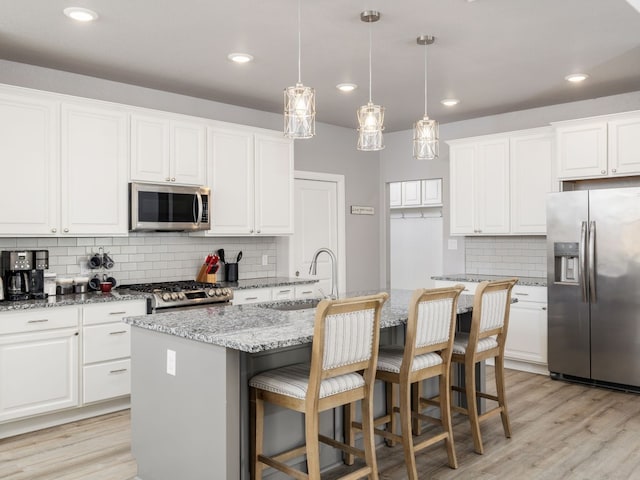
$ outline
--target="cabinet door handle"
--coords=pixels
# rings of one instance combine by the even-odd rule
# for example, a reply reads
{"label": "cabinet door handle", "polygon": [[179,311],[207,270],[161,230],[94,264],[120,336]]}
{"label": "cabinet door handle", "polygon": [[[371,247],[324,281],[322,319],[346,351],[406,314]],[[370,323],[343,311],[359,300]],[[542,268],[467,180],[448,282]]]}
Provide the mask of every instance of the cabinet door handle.
{"label": "cabinet door handle", "polygon": [[529,294],[527,293],[514,292],[515,295],[520,296],[529,296]]}
{"label": "cabinet door handle", "polygon": [[52,228],[51,231],[52,233],[56,233],[57,231],[57,229],[56,228]]}
{"label": "cabinet door handle", "polygon": [[606,170],[601,170],[601,174],[606,174]]}
{"label": "cabinet door handle", "polygon": [[246,297],[245,301],[246,300],[256,300],[259,298],[257,297]]}
{"label": "cabinet door handle", "polygon": [[30,320],[26,323],[34,324],[32,323],[44,323],[49,321],[49,319],[39,319],[35,320]]}
{"label": "cabinet door handle", "polygon": [[175,182],[177,180],[175,178],[171,178],[171,182]]}
{"label": "cabinet door handle", "polygon": [[122,368],[124,369],[120,369],[112,370],[108,373],[113,374],[118,374],[126,372],[127,370],[126,368]]}
{"label": "cabinet door handle", "polygon": [[122,331],[118,331],[110,332],[109,335],[114,335],[123,334],[127,333],[127,330],[120,330]]}
{"label": "cabinet door handle", "polygon": [[300,293],[304,294],[311,294],[314,292],[312,291],[304,291]]}
{"label": "cabinet door handle", "polygon": [[170,177],[166,177],[165,180],[165,181],[169,182],[170,181]]}
{"label": "cabinet door handle", "polygon": [[119,311],[115,312],[110,312],[109,315],[122,315],[128,313],[125,311]]}
{"label": "cabinet door handle", "polygon": [[287,290],[281,290],[277,293],[279,294],[288,293],[292,291],[289,289],[285,289]]}
{"label": "cabinet door handle", "polygon": [[257,230],[257,233],[260,234],[261,232],[261,230]]}
{"label": "cabinet door handle", "polygon": [[69,231],[69,229],[68,228],[64,228],[64,233],[68,233]]}
{"label": "cabinet door handle", "polygon": [[541,307],[542,310],[545,311],[547,310],[547,307]]}
{"label": "cabinet door handle", "polygon": [[617,169],[613,168],[615,169],[612,169],[612,173],[616,173]]}

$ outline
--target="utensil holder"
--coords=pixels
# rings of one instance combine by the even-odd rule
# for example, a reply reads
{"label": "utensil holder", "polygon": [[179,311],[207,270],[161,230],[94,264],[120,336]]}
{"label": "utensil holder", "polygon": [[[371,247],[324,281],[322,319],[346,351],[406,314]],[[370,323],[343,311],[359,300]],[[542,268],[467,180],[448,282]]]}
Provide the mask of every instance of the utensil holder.
{"label": "utensil holder", "polygon": [[225,266],[225,280],[228,282],[237,282],[238,280],[238,263],[226,263]]}

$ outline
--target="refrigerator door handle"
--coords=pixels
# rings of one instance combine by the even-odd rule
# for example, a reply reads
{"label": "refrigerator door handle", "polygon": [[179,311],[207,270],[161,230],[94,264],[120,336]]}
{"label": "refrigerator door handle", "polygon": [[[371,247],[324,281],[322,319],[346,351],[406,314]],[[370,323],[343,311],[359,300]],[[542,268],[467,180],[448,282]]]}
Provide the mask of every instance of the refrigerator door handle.
{"label": "refrigerator door handle", "polygon": [[588,302],[588,291],[586,271],[587,271],[587,222],[583,221],[581,224],[581,229],[579,249],[580,261],[579,269],[580,273],[580,282],[582,294],[582,302]]}
{"label": "refrigerator door handle", "polygon": [[589,246],[588,259],[589,281],[589,294],[591,303],[596,303],[597,301],[596,295],[595,264],[595,249],[596,229],[596,225],[595,221],[591,221],[589,227],[589,240],[588,244]]}

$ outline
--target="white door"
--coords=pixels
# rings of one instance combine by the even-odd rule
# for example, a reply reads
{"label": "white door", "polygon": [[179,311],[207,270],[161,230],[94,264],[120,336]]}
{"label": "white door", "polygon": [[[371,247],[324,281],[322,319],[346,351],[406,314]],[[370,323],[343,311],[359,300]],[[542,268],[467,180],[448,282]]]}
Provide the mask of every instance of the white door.
{"label": "white door", "polygon": [[[299,278],[317,278],[321,281],[316,286],[323,290],[319,294],[329,295],[331,291],[331,264],[329,255],[324,253],[319,256],[316,277],[310,275],[309,270],[313,254],[320,248],[325,247],[331,249],[337,257],[337,266],[338,286],[341,293],[347,291],[346,278],[344,197],[344,177],[340,175],[320,174],[309,172],[296,172],[294,184],[295,210],[294,217],[295,233],[290,237],[281,239],[288,245],[289,276]],[[305,286],[304,291],[308,290]]]}

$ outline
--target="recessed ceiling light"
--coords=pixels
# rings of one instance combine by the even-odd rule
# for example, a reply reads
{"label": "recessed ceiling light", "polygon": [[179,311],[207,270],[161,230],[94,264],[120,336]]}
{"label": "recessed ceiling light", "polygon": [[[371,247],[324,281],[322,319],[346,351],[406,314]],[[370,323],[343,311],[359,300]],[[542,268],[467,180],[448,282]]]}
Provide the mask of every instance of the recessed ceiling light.
{"label": "recessed ceiling light", "polygon": [[445,99],[441,100],[441,103],[446,106],[454,106],[461,102],[460,101],[459,99],[451,98],[447,98],[449,99]]}
{"label": "recessed ceiling light", "polygon": [[575,74],[571,74],[565,77],[565,81],[566,80],[573,83],[579,83],[589,78],[589,75],[581,73],[577,73]]}
{"label": "recessed ceiling light", "polygon": [[228,59],[236,63],[238,63],[242,64],[250,62],[253,60],[253,56],[249,54],[243,53],[231,53],[228,55]]}
{"label": "recessed ceiling light", "polygon": [[68,17],[81,22],[88,22],[96,20],[98,18],[98,14],[94,11],[89,9],[78,7],[68,7],[63,10],[63,13]]}
{"label": "recessed ceiling light", "polygon": [[341,83],[337,85],[336,84],[336,88],[342,92],[348,93],[354,91],[357,87],[357,85],[352,83]]}

